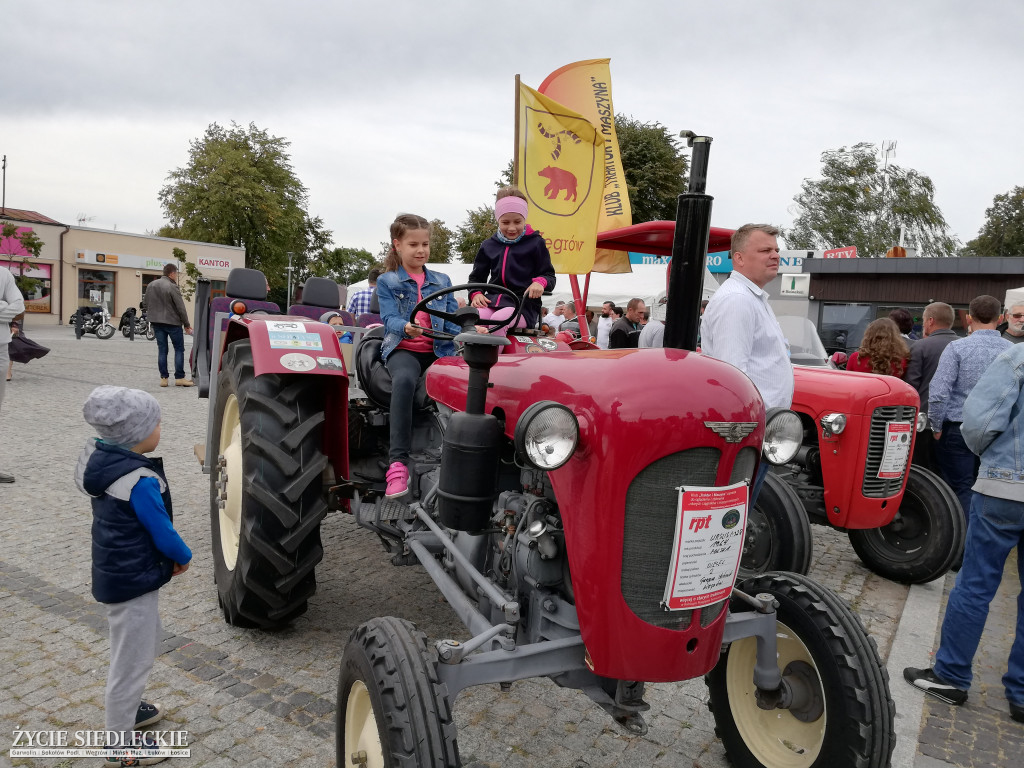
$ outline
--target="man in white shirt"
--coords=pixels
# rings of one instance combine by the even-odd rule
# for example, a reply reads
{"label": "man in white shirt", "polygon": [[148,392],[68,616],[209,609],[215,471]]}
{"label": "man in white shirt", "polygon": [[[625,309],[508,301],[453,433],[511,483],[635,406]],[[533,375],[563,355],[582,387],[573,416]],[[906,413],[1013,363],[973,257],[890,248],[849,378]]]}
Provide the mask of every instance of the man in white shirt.
{"label": "man in white shirt", "polygon": [[612,311],[615,305],[613,301],[605,301],[602,306],[602,313],[597,323],[596,343],[602,349],[608,348],[610,330],[616,319],[612,315]]}
{"label": "man in white shirt", "polygon": [[[9,362],[8,355],[8,346],[11,339],[10,322],[18,315],[25,311],[23,296],[17,285],[13,274],[6,268],[0,266],[0,374],[0,406],[3,402],[6,386],[5,377]],[[14,477],[8,473],[0,472],[0,483],[14,483]]]}
{"label": "man in white shirt", "polygon": [[557,331],[559,327],[566,319],[564,315],[566,305],[564,301],[558,301],[551,313],[545,316],[542,321],[555,331]]}
{"label": "man in white shirt", "polygon": [[[711,298],[702,318],[701,333],[702,353],[729,363],[745,373],[757,387],[767,407],[791,408],[794,389],[794,380],[788,344],[771,308],[764,287],[777,276],[779,264],[778,228],[763,224],[745,224],[733,234],[731,252],[733,272]],[[763,461],[752,489],[750,503],[754,502],[768,468],[768,463]]]}

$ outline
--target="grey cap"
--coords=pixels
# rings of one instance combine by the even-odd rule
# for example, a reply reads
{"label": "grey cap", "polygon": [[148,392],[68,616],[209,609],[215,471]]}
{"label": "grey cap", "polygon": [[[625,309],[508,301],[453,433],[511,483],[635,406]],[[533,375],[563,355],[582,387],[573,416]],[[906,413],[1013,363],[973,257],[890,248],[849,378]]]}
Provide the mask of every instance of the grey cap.
{"label": "grey cap", "polygon": [[324,313],[320,318],[319,322],[329,324],[330,319],[334,317],[340,317],[340,312],[332,310]]}
{"label": "grey cap", "polygon": [[157,400],[150,394],[141,390],[109,385],[102,385],[93,390],[83,406],[83,416],[104,441],[126,447],[132,447],[143,441],[155,430],[161,419],[161,409]]}

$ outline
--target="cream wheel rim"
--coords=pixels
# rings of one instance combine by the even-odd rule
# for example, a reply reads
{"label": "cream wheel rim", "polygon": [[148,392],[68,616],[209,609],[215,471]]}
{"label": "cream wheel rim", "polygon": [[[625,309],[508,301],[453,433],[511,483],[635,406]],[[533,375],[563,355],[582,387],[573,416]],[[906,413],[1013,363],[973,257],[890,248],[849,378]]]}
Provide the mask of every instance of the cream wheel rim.
{"label": "cream wheel rim", "polygon": [[[738,731],[747,747],[760,763],[777,768],[809,768],[819,756],[824,742],[828,713],[826,704],[823,714],[812,722],[802,722],[785,709],[763,710],[757,706],[753,678],[756,655],[756,640],[752,636],[732,643],[728,658],[726,681],[729,705]],[[790,628],[778,621],[777,628],[778,669],[783,670],[792,662],[803,662],[813,669],[820,689],[820,674],[808,649]],[[824,702],[824,690],[821,695]]]}
{"label": "cream wheel rim", "polygon": [[219,470],[221,483],[219,512],[220,546],[224,563],[228,570],[234,570],[237,560],[240,536],[242,511],[242,460],[241,429],[237,396],[230,394],[227,399],[222,416],[219,451],[219,455],[223,458]]}
{"label": "cream wheel rim", "polygon": [[346,766],[363,766],[367,768],[384,768],[384,758],[380,740],[378,726],[369,692],[363,682],[356,680],[352,685],[346,703],[344,745]]}

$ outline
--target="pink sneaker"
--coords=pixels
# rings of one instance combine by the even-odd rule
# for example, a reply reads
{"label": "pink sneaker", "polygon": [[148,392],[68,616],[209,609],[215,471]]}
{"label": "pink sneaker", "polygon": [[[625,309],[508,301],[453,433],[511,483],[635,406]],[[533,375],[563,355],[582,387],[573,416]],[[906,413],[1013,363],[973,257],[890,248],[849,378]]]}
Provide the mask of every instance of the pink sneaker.
{"label": "pink sneaker", "polygon": [[385,498],[391,499],[403,496],[408,492],[409,474],[407,466],[400,462],[394,462],[390,466],[386,474],[387,484]]}

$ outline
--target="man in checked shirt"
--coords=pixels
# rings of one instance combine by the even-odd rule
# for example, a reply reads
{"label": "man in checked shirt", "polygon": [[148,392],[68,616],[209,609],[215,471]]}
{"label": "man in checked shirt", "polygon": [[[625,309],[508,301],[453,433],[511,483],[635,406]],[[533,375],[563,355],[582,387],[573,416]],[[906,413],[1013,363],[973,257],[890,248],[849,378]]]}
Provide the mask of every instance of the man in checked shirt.
{"label": "man in checked shirt", "polygon": [[1012,346],[1011,342],[1002,338],[996,328],[1001,319],[1001,303],[991,295],[981,295],[972,300],[969,306],[968,324],[969,336],[951,342],[943,351],[929,389],[928,416],[935,438],[935,458],[940,474],[958,497],[968,525],[973,494],[972,488],[977,478],[979,460],[966,445],[961,434],[962,411],[965,400],[986,370],[999,354]]}

